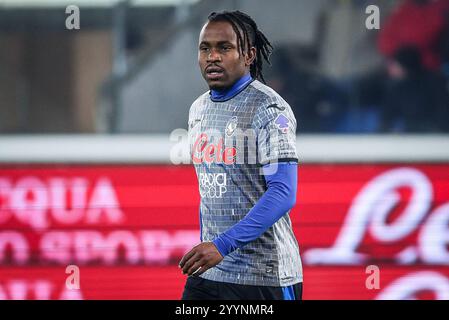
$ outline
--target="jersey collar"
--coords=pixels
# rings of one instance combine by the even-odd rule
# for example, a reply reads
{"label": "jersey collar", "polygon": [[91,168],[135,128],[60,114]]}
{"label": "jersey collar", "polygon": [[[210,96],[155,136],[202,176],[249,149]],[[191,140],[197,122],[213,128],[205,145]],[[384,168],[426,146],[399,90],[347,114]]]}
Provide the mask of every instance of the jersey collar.
{"label": "jersey collar", "polygon": [[237,95],[247,87],[253,80],[249,72],[241,78],[233,84],[230,88],[223,90],[210,90],[210,97],[212,101],[217,102],[223,102],[228,100],[236,96]]}

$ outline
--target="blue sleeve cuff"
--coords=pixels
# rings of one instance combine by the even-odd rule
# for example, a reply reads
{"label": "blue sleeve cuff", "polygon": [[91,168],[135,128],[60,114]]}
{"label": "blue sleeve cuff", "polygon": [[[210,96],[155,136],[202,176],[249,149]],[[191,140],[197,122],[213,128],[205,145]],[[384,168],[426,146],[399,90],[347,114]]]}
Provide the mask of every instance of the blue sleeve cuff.
{"label": "blue sleeve cuff", "polygon": [[230,252],[232,245],[228,242],[223,240],[224,237],[218,237],[212,241],[221,255],[224,257]]}

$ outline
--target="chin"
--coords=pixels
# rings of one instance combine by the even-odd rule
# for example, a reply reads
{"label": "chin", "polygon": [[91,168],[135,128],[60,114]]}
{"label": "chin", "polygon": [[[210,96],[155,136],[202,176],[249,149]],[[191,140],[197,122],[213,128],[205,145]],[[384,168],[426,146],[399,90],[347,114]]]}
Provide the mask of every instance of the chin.
{"label": "chin", "polygon": [[222,83],[210,82],[209,84],[208,82],[209,89],[212,90],[222,90],[228,87],[226,85]]}

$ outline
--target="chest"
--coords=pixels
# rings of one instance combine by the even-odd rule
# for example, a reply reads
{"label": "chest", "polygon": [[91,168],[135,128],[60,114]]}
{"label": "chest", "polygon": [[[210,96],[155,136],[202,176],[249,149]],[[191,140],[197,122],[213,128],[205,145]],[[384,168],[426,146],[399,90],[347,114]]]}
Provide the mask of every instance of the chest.
{"label": "chest", "polygon": [[208,133],[215,135],[220,135],[224,138],[234,136],[240,131],[244,131],[250,129],[252,120],[254,116],[255,109],[250,103],[230,103],[224,102],[220,103],[206,102],[199,106],[193,113],[189,122],[189,130],[191,135],[196,135],[204,133]]}
{"label": "chest", "polygon": [[238,147],[241,142],[248,140],[249,136],[251,140],[255,139],[252,127],[252,121],[256,107],[250,104],[216,103],[206,103],[195,109],[191,115],[189,121],[189,137],[191,154],[194,164],[206,163],[217,163],[234,164],[238,151]]}

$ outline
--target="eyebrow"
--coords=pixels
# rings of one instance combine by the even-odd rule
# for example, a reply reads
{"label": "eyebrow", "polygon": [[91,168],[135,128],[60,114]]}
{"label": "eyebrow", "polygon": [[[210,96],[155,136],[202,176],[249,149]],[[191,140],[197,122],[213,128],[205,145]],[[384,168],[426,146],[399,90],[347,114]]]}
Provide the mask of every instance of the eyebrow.
{"label": "eyebrow", "polygon": [[[235,46],[232,42],[228,41],[219,41],[218,40],[217,45],[222,45],[226,44],[230,45]],[[212,43],[208,41],[203,41],[198,45],[202,46],[200,45],[209,45]]]}

